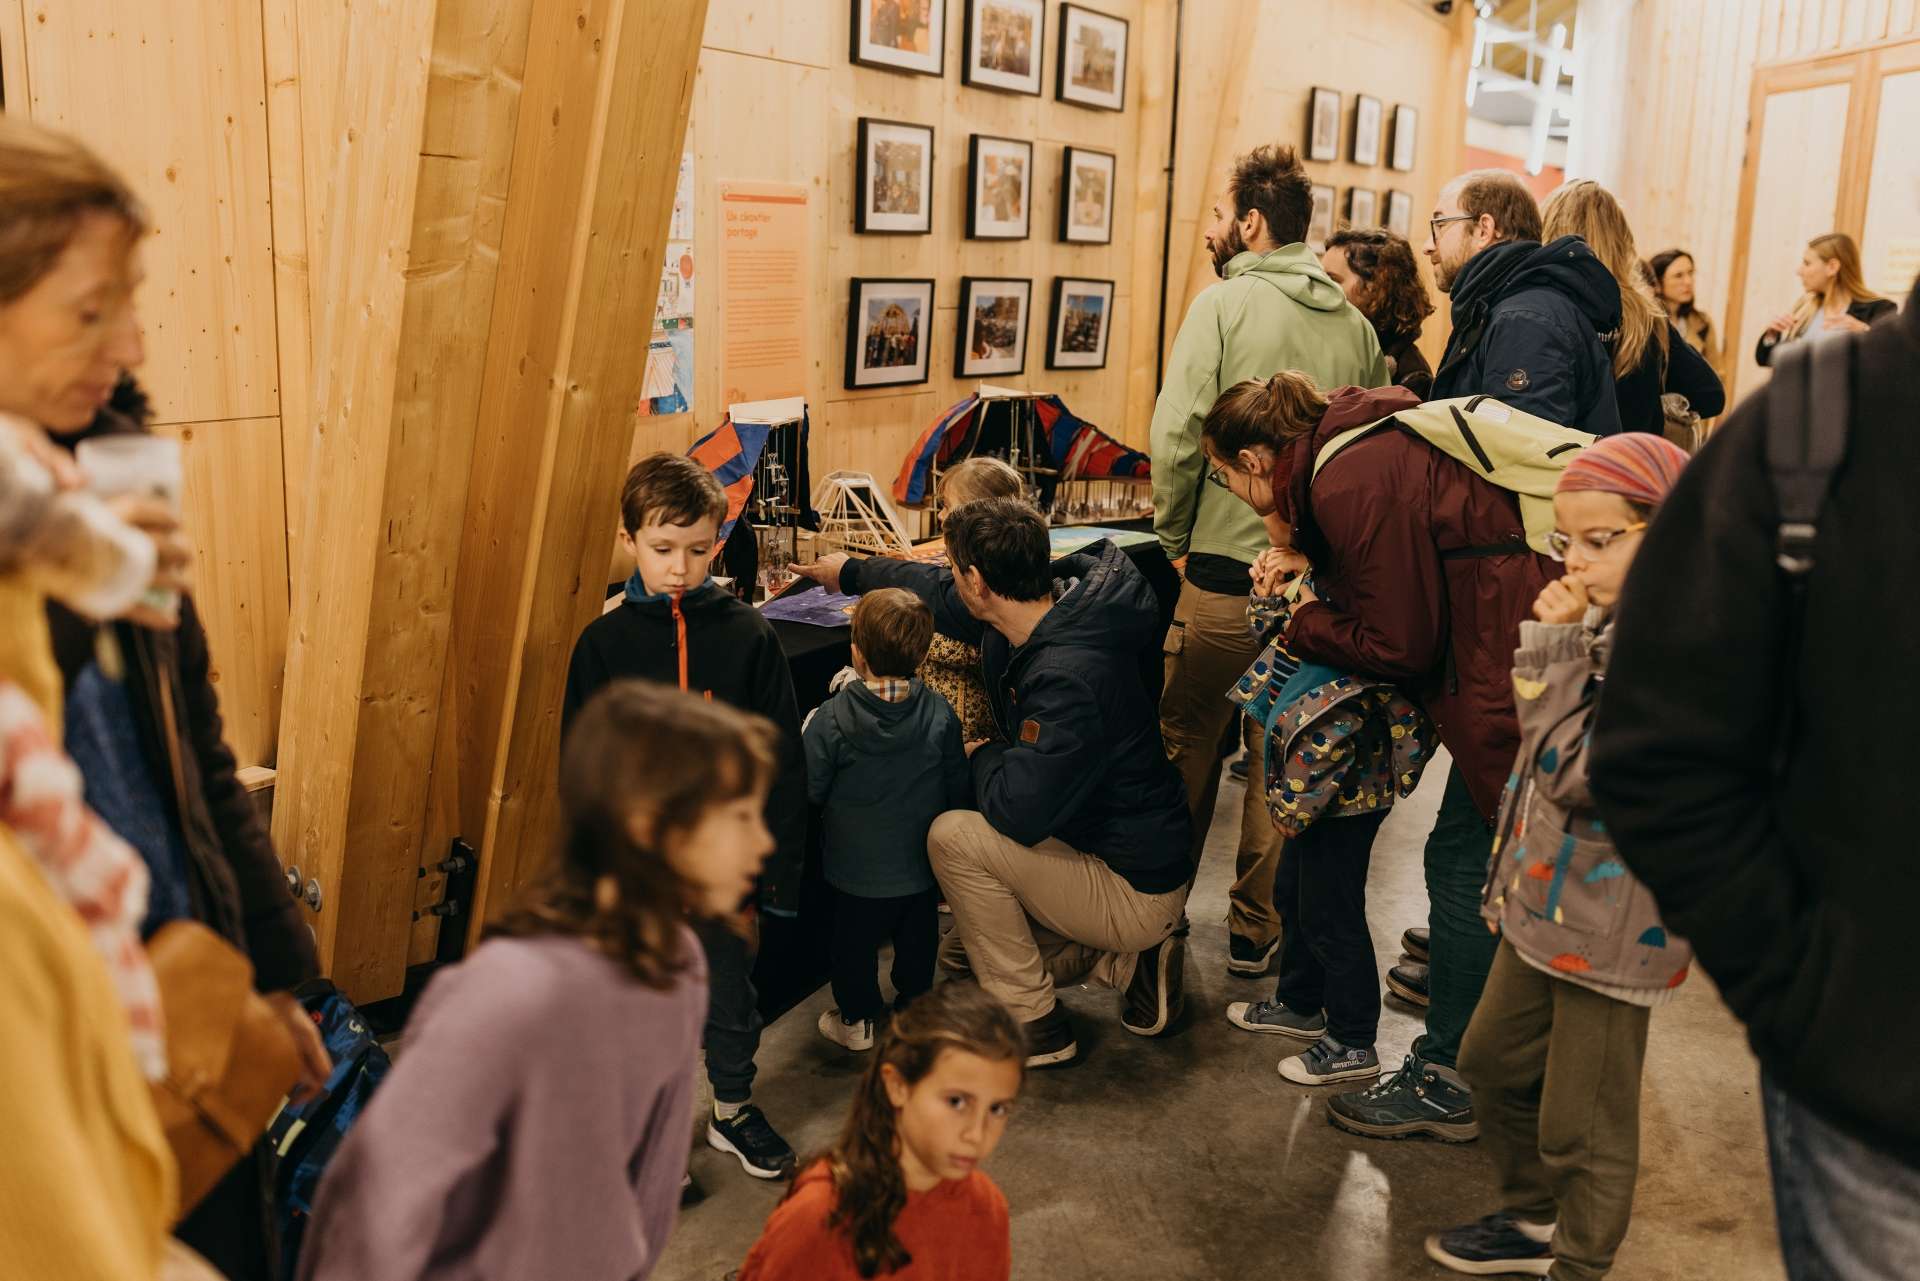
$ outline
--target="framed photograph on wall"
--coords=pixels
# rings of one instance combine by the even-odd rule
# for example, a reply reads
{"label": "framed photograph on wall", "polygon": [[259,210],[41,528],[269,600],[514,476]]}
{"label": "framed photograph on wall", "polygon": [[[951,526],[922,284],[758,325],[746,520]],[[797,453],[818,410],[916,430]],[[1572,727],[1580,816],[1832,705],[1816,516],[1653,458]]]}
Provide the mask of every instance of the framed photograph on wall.
{"label": "framed photograph on wall", "polygon": [[1129,23],[1123,19],[1069,3],[1062,4],[1056,94],[1059,101],[1113,111],[1123,111],[1128,49]]}
{"label": "framed photograph on wall", "polygon": [[1396,171],[1409,172],[1415,168],[1416,158],[1418,113],[1415,107],[1403,104],[1396,106],[1393,119],[1390,161],[1390,167]]}
{"label": "framed photograph on wall", "polygon": [[1069,146],[1064,149],[1061,185],[1059,240],[1067,243],[1106,244],[1111,242],[1116,168],[1116,157],[1111,153]]}
{"label": "framed photograph on wall", "polygon": [[1375,190],[1355,187],[1350,189],[1348,194],[1347,219],[1348,224],[1355,227],[1373,227],[1379,225],[1378,208],[1378,194]]}
{"label": "framed photograph on wall", "polygon": [[976,134],[970,137],[968,169],[970,194],[966,234],[971,239],[1026,239],[1030,234],[1033,169],[1033,150],[1031,142]]}
{"label": "framed photograph on wall", "polygon": [[1312,184],[1311,193],[1312,200],[1310,221],[1307,236],[1307,244],[1316,253],[1322,252],[1334,229],[1336,190],[1332,185]]}
{"label": "framed photograph on wall", "polygon": [[1024,373],[1031,298],[1031,280],[962,277],[954,372],[957,378],[1017,375]]}
{"label": "framed photograph on wall", "polygon": [[1044,28],[1044,0],[967,0],[964,34],[963,83],[971,86],[1039,96],[1043,87],[1041,62]]}
{"label": "framed photograph on wall", "polygon": [[1338,161],[1341,108],[1341,94],[1336,90],[1317,87],[1311,90],[1309,108],[1307,160],[1318,162]]}
{"label": "framed photograph on wall", "polygon": [[855,208],[855,230],[860,233],[928,234],[931,230],[934,130],[928,126],[862,117],[858,122],[856,145],[857,173]]}
{"label": "framed photograph on wall", "polygon": [[943,75],[946,0],[851,0],[851,60],[862,65],[936,76]]}
{"label": "framed photograph on wall", "polygon": [[1412,210],[1412,198],[1407,192],[1398,190],[1389,190],[1387,194],[1384,226],[1389,231],[1405,239],[1411,240]]}
{"label": "framed photograph on wall", "polygon": [[1357,95],[1351,158],[1355,165],[1376,166],[1381,160],[1381,140],[1384,120],[1382,100],[1366,95]]}
{"label": "framed photograph on wall", "polygon": [[933,315],[934,281],[930,279],[855,278],[850,283],[844,387],[855,389],[915,384],[929,381],[930,329]]}
{"label": "framed photograph on wall", "polygon": [[1056,277],[1053,284],[1046,365],[1050,369],[1096,369],[1105,367],[1113,319],[1115,284],[1110,280]]}

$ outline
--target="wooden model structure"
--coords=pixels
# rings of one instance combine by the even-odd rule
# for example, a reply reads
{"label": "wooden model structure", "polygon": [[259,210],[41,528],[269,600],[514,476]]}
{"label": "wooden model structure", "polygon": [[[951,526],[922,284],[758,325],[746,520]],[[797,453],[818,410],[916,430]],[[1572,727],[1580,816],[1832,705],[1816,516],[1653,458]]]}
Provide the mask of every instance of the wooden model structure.
{"label": "wooden model structure", "polygon": [[813,501],[819,515],[819,528],[814,538],[815,555],[837,550],[877,555],[905,554],[911,551],[912,540],[903,517],[869,472],[835,471],[825,476],[816,487]]}

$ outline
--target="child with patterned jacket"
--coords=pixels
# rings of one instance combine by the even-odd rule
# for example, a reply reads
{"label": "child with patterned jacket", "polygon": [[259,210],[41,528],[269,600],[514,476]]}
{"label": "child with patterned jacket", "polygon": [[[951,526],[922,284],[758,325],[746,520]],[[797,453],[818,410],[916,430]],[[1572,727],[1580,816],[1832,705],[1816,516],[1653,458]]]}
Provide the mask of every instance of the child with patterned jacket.
{"label": "child with patterned jacket", "polygon": [[1480,1275],[1495,1271],[1583,1280],[1605,1276],[1627,1231],[1638,1164],[1640,1087],[1650,1012],[1668,1001],[1689,972],[1690,948],[1662,926],[1652,895],[1620,862],[1589,790],[1588,732],[1605,679],[1614,607],[1643,532],[1689,459],[1685,452],[1658,436],[1636,433],[1603,438],[1568,465],[1556,487],[1553,548],[1568,572],[1543,590],[1521,631],[1512,671],[1522,742],[1502,801],[1482,913],[1503,939],[1462,1048],[1459,1068],[1474,1090],[1482,1141],[1496,1163],[1503,1205],[1497,1213],[1427,1238],[1428,1255],[1453,1271]]}

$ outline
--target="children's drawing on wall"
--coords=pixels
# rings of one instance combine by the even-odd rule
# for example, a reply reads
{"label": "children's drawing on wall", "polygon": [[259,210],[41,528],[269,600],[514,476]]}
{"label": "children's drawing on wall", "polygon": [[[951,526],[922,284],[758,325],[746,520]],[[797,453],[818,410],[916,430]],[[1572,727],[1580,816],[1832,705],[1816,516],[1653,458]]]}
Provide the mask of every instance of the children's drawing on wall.
{"label": "children's drawing on wall", "polygon": [[693,343],[695,272],[693,209],[693,155],[690,149],[683,152],[662,269],[661,284],[649,347],[643,392],[638,411],[641,417],[687,412],[692,406],[694,372]]}

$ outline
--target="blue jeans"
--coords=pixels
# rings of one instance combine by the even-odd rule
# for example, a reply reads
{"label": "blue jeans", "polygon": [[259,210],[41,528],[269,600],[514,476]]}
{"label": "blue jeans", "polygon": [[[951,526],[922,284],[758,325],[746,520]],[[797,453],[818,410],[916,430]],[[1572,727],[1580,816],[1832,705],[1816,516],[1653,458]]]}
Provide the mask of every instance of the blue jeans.
{"label": "blue jeans", "polygon": [[1792,1099],[1763,1074],[1763,1099],[1782,1255],[1790,1281],[1878,1281],[1912,1274],[1920,1255],[1920,1171],[1837,1129]]}
{"label": "blue jeans", "polygon": [[1479,915],[1492,845],[1492,828],[1479,812],[1457,762],[1451,766],[1441,804],[1425,847],[1424,865],[1430,908],[1430,1003],[1425,1021],[1426,1031],[1415,1048],[1426,1062],[1449,1068],[1456,1068],[1460,1047],[1487,980],[1499,941]]}

